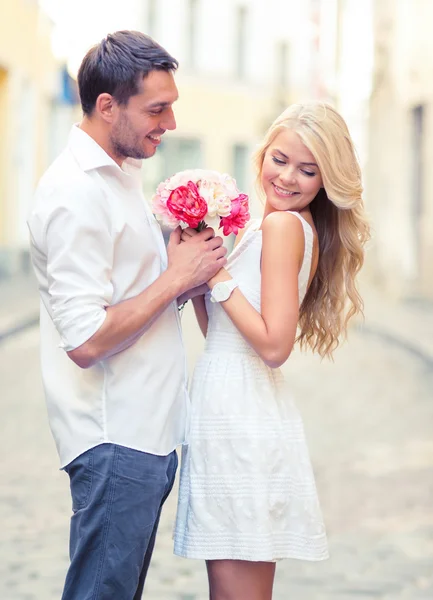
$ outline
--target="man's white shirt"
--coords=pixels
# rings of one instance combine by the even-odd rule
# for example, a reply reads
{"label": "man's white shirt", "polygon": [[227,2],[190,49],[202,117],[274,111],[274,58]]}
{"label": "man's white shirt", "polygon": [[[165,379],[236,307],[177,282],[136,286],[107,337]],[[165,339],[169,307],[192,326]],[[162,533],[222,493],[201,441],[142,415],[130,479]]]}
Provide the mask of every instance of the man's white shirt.
{"label": "man's white shirt", "polygon": [[171,303],[132,346],[86,369],[81,369],[65,354],[86,342],[102,325],[106,316],[105,308],[137,295],[155,281],[167,265],[166,249],[160,229],[143,196],[141,185],[141,161],[127,159],[120,168],[90,136],[74,125],[66,148],[41,179],[28,220],[32,260],[40,288],[41,302],[40,326],[42,375],[46,396],[50,426],[55,439],[62,467],[90,448],[108,442],[159,455],[166,455],[184,441],[188,404],[186,362],[176,301]]}

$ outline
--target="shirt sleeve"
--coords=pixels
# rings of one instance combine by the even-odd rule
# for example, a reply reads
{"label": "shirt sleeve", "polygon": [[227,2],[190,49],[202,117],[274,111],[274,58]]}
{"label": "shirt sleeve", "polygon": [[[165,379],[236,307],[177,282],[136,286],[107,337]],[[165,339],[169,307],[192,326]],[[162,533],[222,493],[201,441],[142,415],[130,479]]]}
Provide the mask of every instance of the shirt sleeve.
{"label": "shirt sleeve", "polygon": [[62,192],[63,197],[47,218],[45,230],[45,239],[47,262],[47,280],[51,317],[61,337],[61,347],[66,351],[70,351],[82,345],[101,327],[106,317],[106,307],[111,304],[113,292],[111,278],[113,259],[113,241],[108,201],[96,186],[92,189],[82,189],[83,186],[72,186],[66,193]]}

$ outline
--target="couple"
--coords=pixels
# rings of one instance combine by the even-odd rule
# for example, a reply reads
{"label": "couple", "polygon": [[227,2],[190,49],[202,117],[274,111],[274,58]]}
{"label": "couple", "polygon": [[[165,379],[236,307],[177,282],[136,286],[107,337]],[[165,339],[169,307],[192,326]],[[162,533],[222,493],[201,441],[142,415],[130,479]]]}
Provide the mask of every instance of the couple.
{"label": "couple", "polygon": [[[150,38],[138,32],[124,31],[110,35],[86,54],[77,76],[84,119],[72,128],[66,149],[42,177],[29,218],[31,253],[41,295],[41,361],[50,424],[64,470],[69,474],[73,509],[70,533],[70,563],[63,594],[63,600],[131,600],[141,598],[163,504],[173,487],[177,465],[176,447],[184,443],[174,553],[207,561],[211,600],[270,600],[276,561],[285,558],[319,560],[327,557],[327,544],[301,420],[278,367],[288,359],[295,342],[330,357],[351,316],[360,311],[362,303],[354,279],[363,262],[363,245],[369,234],[363,211],[360,171],[346,124],[332,107],[321,104],[292,105],[272,124],[256,155],[257,178],[265,199],[263,220],[249,222],[229,257],[213,229],[173,231],[166,249],[159,227],[142,195],[141,160],[153,156],[164,132],[176,128],[173,106],[179,94],[173,76],[178,62]],[[189,397],[178,305],[191,298],[206,341],[205,351],[196,368]]]}

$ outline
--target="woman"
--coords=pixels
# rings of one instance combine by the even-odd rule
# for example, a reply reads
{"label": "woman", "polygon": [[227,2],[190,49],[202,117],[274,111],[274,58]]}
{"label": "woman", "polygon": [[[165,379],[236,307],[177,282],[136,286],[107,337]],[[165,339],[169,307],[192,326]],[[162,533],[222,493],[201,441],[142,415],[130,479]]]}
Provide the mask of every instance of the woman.
{"label": "woman", "polygon": [[[194,300],[195,311],[206,340],[205,350],[195,369],[191,390],[192,401],[189,445],[184,448],[175,536],[175,553],[181,556],[206,559],[212,600],[267,600],[271,598],[276,561],[285,558],[321,560],[328,556],[327,542],[302,423],[279,367],[287,360],[296,342],[330,358],[347,326],[348,320],[363,309],[354,279],[364,261],[363,246],[370,233],[363,209],[361,175],[348,129],[342,118],[331,106],[317,103],[291,106],[272,124],[256,156],[259,186],[266,198],[263,219],[250,223],[230,256],[226,267],[209,281],[209,293]],[[183,239],[196,234],[192,229],[184,230]]]}

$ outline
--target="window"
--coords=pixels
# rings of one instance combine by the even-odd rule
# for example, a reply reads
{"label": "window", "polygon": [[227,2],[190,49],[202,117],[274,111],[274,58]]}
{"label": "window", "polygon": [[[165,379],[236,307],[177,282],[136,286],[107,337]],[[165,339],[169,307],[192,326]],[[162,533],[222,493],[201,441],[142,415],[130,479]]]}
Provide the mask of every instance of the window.
{"label": "window", "polygon": [[420,215],[422,211],[422,191],[423,175],[424,175],[422,155],[424,126],[424,105],[417,105],[412,110],[412,127],[413,171],[413,183],[412,187],[414,195],[413,200],[414,214]]}
{"label": "window", "polygon": [[247,176],[248,152],[247,146],[241,144],[237,144],[233,146],[233,175],[236,180],[238,189],[242,192],[246,194]]}
{"label": "window", "polygon": [[288,88],[289,62],[289,48],[287,42],[278,42],[276,50],[277,82],[280,87],[285,90]]}
{"label": "window", "polygon": [[246,75],[247,37],[247,19],[248,15],[246,6],[238,6],[237,8],[235,33],[236,37],[235,41],[236,51],[235,63],[236,74],[239,79],[244,79]]}
{"label": "window", "polygon": [[194,168],[201,168],[202,162],[202,152],[200,140],[192,138],[171,138],[164,141],[163,153],[164,163],[164,177],[169,177],[179,171]]}
{"label": "window", "polygon": [[156,34],[157,16],[157,0],[148,0],[147,11],[147,28],[146,30],[148,35],[154,38]]}
{"label": "window", "polygon": [[16,181],[13,221],[13,231],[14,241],[20,244],[23,248],[27,248],[28,234],[26,223],[26,218],[32,200],[37,163],[40,158],[37,154],[37,108],[39,100],[35,83],[24,76],[19,83],[18,103],[16,112],[17,118],[11,123],[14,129],[13,133],[14,147],[11,151],[14,161],[14,174]]}
{"label": "window", "polygon": [[412,177],[411,188],[413,192],[412,203],[412,211],[413,233],[415,245],[416,257],[416,268],[418,269],[420,265],[422,242],[422,234],[421,225],[423,210],[424,199],[423,195],[424,173],[425,175],[423,156],[425,111],[423,105],[419,105],[412,108],[412,145],[411,149],[412,159]]}
{"label": "window", "polygon": [[2,274],[1,247],[5,241],[6,233],[6,198],[7,200],[6,185],[9,165],[6,159],[10,151],[8,147],[8,137],[7,133],[8,123],[7,117],[9,108],[8,103],[8,95],[9,87],[8,72],[0,66],[0,277]]}
{"label": "window", "polygon": [[186,37],[187,47],[187,51],[186,55],[187,65],[193,70],[196,66],[196,54],[197,50],[196,45],[197,39],[197,22],[198,0],[188,0],[187,17]]}
{"label": "window", "polygon": [[145,169],[143,169],[143,187],[146,197],[150,200],[160,182],[182,170],[202,167],[202,147],[199,139],[189,138],[179,138],[171,137],[163,140],[155,155],[152,160],[146,161]]}
{"label": "window", "polygon": [[67,105],[78,105],[80,102],[77,83],[74,79],[70,76],[66,66],[63,66],[59,72],[60,82],[60,102],[61,102]]}

